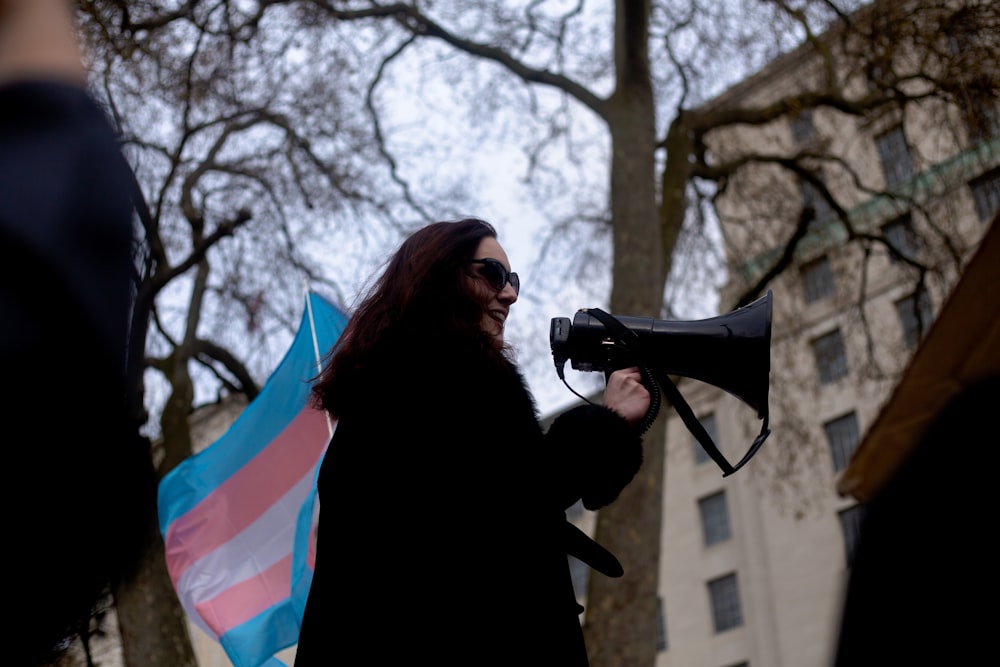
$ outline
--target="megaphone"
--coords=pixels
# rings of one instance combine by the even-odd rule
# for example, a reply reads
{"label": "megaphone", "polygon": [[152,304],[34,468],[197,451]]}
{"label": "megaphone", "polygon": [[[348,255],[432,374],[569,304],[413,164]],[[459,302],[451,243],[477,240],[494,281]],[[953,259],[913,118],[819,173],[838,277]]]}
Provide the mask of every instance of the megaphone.
{"label": "megaphone", "polygon": [[[695,321],[674,321],[632,316],[615,316],[595,308],[578,310],[571,322],[568,318],[553,318],[550,327],[550,344],[558,375],[565,383],[564,368],[567,359],[574,369],[582,371],[603,371],[607,377],[614,370],[635,366],[640,367],[652,400],[643,427],[648,428],[659,409],[659,389],[668,395],[668,399],[690,430],[727,476],[743,466],[756,452],[767,437],[772,305],[771,290],[753,302],[724,315]],[[691,378],[719,387],[754,409],[763,426],[749,451],[737,465],[730,465],[696,418],[670,378],[671,375]]]}

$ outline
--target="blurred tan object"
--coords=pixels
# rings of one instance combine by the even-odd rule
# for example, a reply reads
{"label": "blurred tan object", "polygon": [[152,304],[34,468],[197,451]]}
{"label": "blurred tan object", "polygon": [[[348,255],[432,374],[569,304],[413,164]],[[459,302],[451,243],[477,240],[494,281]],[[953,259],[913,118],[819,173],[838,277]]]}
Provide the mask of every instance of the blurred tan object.
{"label": "blurred tan object", "polygon": [[69,0],[0,0],[0,84],[27,79],[55,80],[84,86],[87,81],[87,74],[83,63],[82,52],[75,27],[72,4]]}

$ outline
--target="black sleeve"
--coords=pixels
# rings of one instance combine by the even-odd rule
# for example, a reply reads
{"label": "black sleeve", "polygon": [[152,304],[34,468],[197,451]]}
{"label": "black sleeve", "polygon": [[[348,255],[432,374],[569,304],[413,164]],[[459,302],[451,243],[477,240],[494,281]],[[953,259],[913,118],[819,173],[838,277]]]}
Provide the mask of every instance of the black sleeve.
{"label": "black sleeve", "polygon": [[638,471],[643,461],[641,434],[622,417],[607,407],[595,405],[583,405],[571,409],[557,417],[547,432],[548,444],[560,462],[558,483],[561,499],[567,507],[581,498],[585,508],[593,511],[613,502]]}
{"label": "black sleeve", "polygon": [[18,300],[21,306],[31,308],[37,300],[60,299],[74,305],[74,310],[63,315],[80,316],[81,322],[64,322],[94,332],[97,353],[102,355],[119,370],[123,364],[130,300],[133,176],[118,147],[116,136],[103,111],[81,87],[47,82],[24,82],[0,86],[0,237],[4,263],[4,310],[10,307],[10,300]]}
{"label": "black sleeve", "polygon": [[134,567],[155,507],[155,478],[148,450],[125,409],[125,363],[131,302],[132,177],[107,118],[83,89],[57,83],[29,82],[0,86],[0,323],[0,372],[7,387],[1,415],[8,426],[4,463],[19,476],[5,503],[20,510],[10,513],[6,527],[13,541],[26,547],[11,553],[14,576],[9,594],[19,601],[19,613],[10,630],[18,639],[12,664],[32,664],[87,618],[101,591]]}

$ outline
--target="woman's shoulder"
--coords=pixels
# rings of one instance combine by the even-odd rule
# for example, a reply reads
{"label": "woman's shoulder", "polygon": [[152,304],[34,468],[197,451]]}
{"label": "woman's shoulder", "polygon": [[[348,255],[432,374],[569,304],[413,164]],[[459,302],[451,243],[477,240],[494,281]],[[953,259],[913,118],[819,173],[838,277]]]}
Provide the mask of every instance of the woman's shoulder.
{"label": "woman's shoulder", "polygon": [[500,354],[491,353],[466,341],[416,339],[382,346],[371,354],[365,363],[352,371],[352,377],[342,388],[346,393],[355,395],[389,391],[416,402],[441,400],[444,396],[461,402],[479,396],[489,396],[494,400],[499,396],[527,392],[527,385],[517,365]]}

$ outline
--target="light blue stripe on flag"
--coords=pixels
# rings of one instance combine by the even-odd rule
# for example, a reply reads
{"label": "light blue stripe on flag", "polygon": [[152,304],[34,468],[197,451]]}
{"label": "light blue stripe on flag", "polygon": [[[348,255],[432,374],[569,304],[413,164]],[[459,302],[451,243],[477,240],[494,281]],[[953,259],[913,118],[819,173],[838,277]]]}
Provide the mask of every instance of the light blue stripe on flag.
{"label": "light blue stripe on flag", "polygon": [[317,294],[309,292],[317,338],[315,347],[310,333],[309,308],[304,311],[298,333],[288,351],[255,400],[250,403],[225,434],[207,448],[182,462],[161,481],[158,491],[161,534],[166,534],[168,522],[191,509],[268,445],[301,412],[309,394],[309,380],[318,374],[316,348],[322,356],[333,346],[347,322],[347,314]]}

